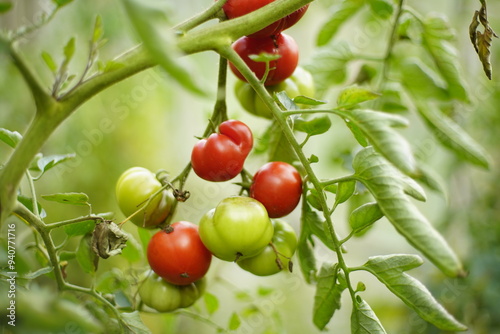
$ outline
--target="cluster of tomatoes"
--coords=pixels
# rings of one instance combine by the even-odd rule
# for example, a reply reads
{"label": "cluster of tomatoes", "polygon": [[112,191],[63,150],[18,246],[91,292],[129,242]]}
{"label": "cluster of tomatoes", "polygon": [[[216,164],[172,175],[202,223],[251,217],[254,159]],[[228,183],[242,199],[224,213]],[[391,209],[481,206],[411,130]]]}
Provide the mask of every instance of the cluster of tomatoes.
{"label": "cluster of tomatoes", "polygon": [[[145,168],[135,167],[124,172],[117,181],[116,192],[118,204],[122,212],[136,225],[143,228],[153,228],[161,225],[162,229],[154,234],[148,244],[147,257],[151,269],[144,273],[139,286],[139,294],[143,303],[160,312],[166,312],[192,305],[203,293],[205,285],[205,276],[209,269],[213,256],[225,261],[235,262],[243,269],[256,275],[263,276],[273,275],[285,269],[292,270],[291,258],[297,246],[297,237],[293,228],[283,220],[278,219],[291,213],[299,203],[302,192],[302,180],[298,171],[288,163],[276,161],[263,165],[254,175],[248,190],[248,196],[233,196],[226,198],[202,217],[198,224],[182,221],[163,226],[170,214],[175,200],[170,185],[162,184],[159,177]],[[302,79],[287,79],[297,72],[298,49],[294,39],[280,32],[296,23],[308,8],[304,7],[296,12],[249,36],[245,36],[234,43],[234,48],[261,80],[267,71],[265,82],[269,89],[282,90],[294,94],[292,87],[300,87]],[[193,148],[191,156],[191,167],[200,178],[212,182],[228,181],[242,173],[245,161],[253,146],[252,130],[240,120],[227,120],[219,125],[218,131],[199,141]],[[228,0],[223,8],[229,19],[244,15],[275,0]],[[281,55],[278,59],[271,61],[267,70],[265,63],[252,61],[248,55],[263,53]],[[243,107],[254,110],[260,98],[254,95],[246,97],[256,102]],[[270,118],[270,111],[263,108],[254,114]],[[230,65],[237,77],[244,79],[235,68]],[[291,89],[285,80],[295,80]],[[297,88],[295,96],[302,93]],[[306,81],[306,86],[313,86]]]}

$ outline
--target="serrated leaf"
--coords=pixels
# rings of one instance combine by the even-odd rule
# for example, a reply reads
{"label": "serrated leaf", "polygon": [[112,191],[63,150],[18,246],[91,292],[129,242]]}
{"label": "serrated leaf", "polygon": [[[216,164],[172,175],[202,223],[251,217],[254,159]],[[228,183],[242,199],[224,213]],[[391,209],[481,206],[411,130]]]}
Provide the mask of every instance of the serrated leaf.
{"label": "serrated leaf", "polygon": [[12,131],[2,128],[0,128],[0,140],[7,144],[8,145],[14,149],[17,145],[22,139],[22,137],[20,133],[16,131]]}
{"label": "serrated leaf", "polygon": [[133,311],[135,312],[127,313],[121,313],[121,319],[123,323],[126,327],[129,332],[129,333],[140,334],[150,334],[152,333],[147,326],[143,323],[139,312],[137,311]]}
{"label": "serrated leaf", "polygon": [[341,83],[346,79],[347,73],[347,63],[354,58],[348,43],[336,43],[320,49],[312,57],[311,61],[304,66],[313,76],[317,91],[316,97],[321,98],[322,95],[333,85]]}
{"label": "serrated leaf", "polygon": [[356,231],[361,231],[366,228],[370,226],[383,217],[384,215],[377,202],[373,203],[367,203],[357,208],[350,214],[349,219],[349,224],[353,231],[358,232]]}
{"label": "serrated leaf", "polygon": [[55,74],[57,71],[57,65],[50,54],[47,52],[43,51],[41,54],[41,56],[44,62],[47,66],[51,72]]}
{"label": "serrated leaf", "polygon": [[336,205],[343,203],[349,199],[354,193],[356,188],[356,181],[347,181],[345,182],[340,182],[337,189],[336,193],[335,204]]}
{"label": "serrated leaf", "polygon": [[318,34],[316,42],[318,46],[322,46],[327,44],[331,41],[338,31],[341,26],[362,8],[365,3],[365,0],[345,0],[335,8],[334,8],[332,16],[328,20],[321,28]]}
{"label": "serrated leaf", "polygon": [[363,183],[374,197],[379,205],[381,210],[396,229],[414,247],[420,251],[444,273],[451,277],[463,275],[462,265],[443,237],[434,228],[425,217],[408,198],[405,192],[406,185],[402,174],[371,147],[368,147],[360,151],[353,160],[353,167],[359,181]]}
{"label": "serrated leaf", "polygon": [[52,0],[58,7],[62,7],[72,2],[74,0]]}
{"label": "serrated leaf", "polygon": [[179,59],[181,54],[176,45],[176,41],[175,31],[172,30],[164,7],[162,8],[160,4],[166,4],[160,2],[152,3],[139,0],[124,0],[123,3],[133,26],[147,49],[156,62],[179,83],[185,88],[194,93],[201,95],[207,95],[200,82],[200,77],[195,75],[188,69],[191,68],[184,63],[185,59]]}
{"label": "serrated leaf", "polygon": [[380,94],[371,91],[367,89],[355,86],[351,86],[341,91],[337,99],[337,107],[342,108],[346,108],[353,107],[363,102],[369,101],[377,98],[381,96]]}
{"label": "serrated leaf", "polygon": [[88,220],[84,221],[67,225],[64,226],[64,230],[67,235],[70,236],[84,235],[90,232],[94,229],[96,222],[93,220]]}
{"label": "serrated leaf", "polygon": [[98,258],[96,254],[92,251],[91,244],[91,234],[86,234],[88,235],[83,236],[80,241],[79,246],[76,252],[76,258],[80,266],[84,272],[89,274],[94,275],[97,268],[97,264]]}
{"label": "serrated leaf", "polygon": [[323,331],[333,316],[336,310],[340,309],[341,305],[341,297],[342,293],[347,287],[343,274],[338,272],[339,269],[337,264],[324,263],[321,268],[317,278],[317,285],[314,299],[313,314],[313,321],[316,327]]}
{"label": "serrated leaf", "polygon": [[46,200],[51,201],[52,201],[64,204],[81,205],[89,205],[89,196],[84,193],[58,193],[56,194],[44,195],[40,196]]}
{"label": "serrated leaf", "polygon": [[373,13],[379,17],[383,19],[387,19],[391,17],[394,11],[394,7],[392,3],[390,1],[386,0],[370,0],[369,4]]}
{"label": "serrated leaf", "polygon": [[436,139],[440,141],[444,146],[450,149],[460,157],[474,164],[485,168],[489,168],[491,158],[479,144],[471,137],[458,125],[440,111],[434,104],[429,103],[424,105],[419,105],[417,109],[420,115],[425,120],[427,125],[432,131]]}
{"label": "serrated leaf", "polygon": [[241,322],[240,318],[236,312],[233,312],[229,320],[229,322],[228,326],[229,330],[236,330],[240,327],[241,323]]}
{"label": "serrated leaf", "polygon": [[208,292],[205,292],[203,295],[205,306],[207,310],[210,315],[214,314],[219,308],[219,302],[218,298],[214,295]]}
{"label": "serrated leaf", "polygon": [[421,265],[423,262],[417,255],[388,255],[371,257],[363,266],[369,269],[387,288],[397,296],[407,305],[415,311],[422,318],[442,330],[449,331],[462,331],[467,330],[467,327],[460,323],[441,306],[422,283],[403,272]]}
{"label": "serrated leaf", "polygon": [[351,316],[351,334],[386,334],[386,332],[380,321],[369,305],[359,296],[356,296],[356,300],[353,304],[353,308]]}
{"label": "serrated leaf", "polygon": [[440,17],[430,17],[425,20],[423,25],[424,29],[422,34],[423,44],[431,56],[434,62],[448,86],[448,90],[451,97],[464,102],[469,102],[469,97],[467,91],[465,82],[461,74],[459,63],[459,56],[456,50],[448,40],[453,37],[452,32],[447,28],[448,26],[444,20]]}
{"label": "serrated leaf", "polygon": [[67,161],[75,158],[77,154],[71,153],[72,154],[56,155],[44,156],[36,160],[36,165],[30,167],[30,171],[31,170],[39,171],[40,173],[35,180],[40,179],[44,173],[56,166]]}
{"label": "serrated leaf", "polygon": [[396,127],[408,126],[408,120],[400,116],[369,110],[361,110],[357,109],[348,111],[334,110],[335,113],[347,119],[360,129],[365,137],[368,138],[372,146],[399,169],[405,173],[410,175],[415,173],[416,169],[416,163],[412,153],[411,147],[406,139],[393,128]]}
{"label": "serrated leaf", "polygon": [[420,59],[412,57],[406,60],[401,66],[401,71],[403,78],[402,82],[407,90],[417,99],[423,98],[428,99],[447,100],[449,99],[449,95],[444,83],[433,70],[423,63]]}
{"label": "serrated leaf", "polygon": [[311,136],[319,135],[325,133],[330,129],[331,125],[331,121],[328,115],[322,116],[316,116],[312,118],[307,119],[299,118],[295,119],[294,124],[294,130],[306,133]]}
{"label": "serrated leaf", "polygon": [[10,2],[9,2],[4,1],[0,2],[0,13],[4,13],[9,11],[12,7],[12,3]]}
{"label": "serrated leaf", "polygon": [[131,234],[127,233],[128,237],[127,244],[126,242],[126,247],[123,248],[121,253],[123,257],[129,261],[130,263],[134,263],[144,259],[144,254],[141,245]]}

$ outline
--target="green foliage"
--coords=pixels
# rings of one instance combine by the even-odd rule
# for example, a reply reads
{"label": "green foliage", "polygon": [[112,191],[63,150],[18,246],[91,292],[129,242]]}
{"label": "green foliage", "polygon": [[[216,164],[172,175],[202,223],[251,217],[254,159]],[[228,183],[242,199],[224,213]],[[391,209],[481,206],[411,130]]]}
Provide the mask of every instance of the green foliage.
{"label": "green foliage", "polygon": [[325,329],[326,326],[335,313],[335,311],[341,308],[341,297],[342,293],[347,287],[345,279],[339,271],[338,265],[327,264],[323,264],[318,275],[316,292],[313,313],[313,320],[315,325],[321,330]]}
{"label": "green foliage", "polygon": [[369,305],[360,296],[356,296],[351,315],[351,334],[360,334],[364,333],[369,334],[385,334],[386,332],[380,321],[374,312]]}
{"label": "green foliage", "polygon": [[13,148],[15,148],[17,144],[21,141],[22,137],[20,133],[16,131],[10,131],[6,129],[2,128],[0,128],[0,140],[7,144],[8,145]]}

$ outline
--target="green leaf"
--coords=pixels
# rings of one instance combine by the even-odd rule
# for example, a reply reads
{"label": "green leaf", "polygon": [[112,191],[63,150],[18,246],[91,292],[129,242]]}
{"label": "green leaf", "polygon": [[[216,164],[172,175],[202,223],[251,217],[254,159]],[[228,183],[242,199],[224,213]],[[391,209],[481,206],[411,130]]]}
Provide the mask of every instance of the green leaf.
{"label": "green leaf", "polygon": [[[19,195],[17,198],[17,200],[21,203],[33,213],[34,213],[33,203],[33,199],[25,196]],[[45,211],[39,202],[37,202],[37,206],[38,212],[39,214],[42,219],[46,217],[47,215]]]}
{"label": "green leaf", "polygon": [[65,46],[63,51],[65,58],[64,62],[68,64],[74,55],[75,51],[75,39],[73,36],[67,43]]}
{"label": "green leaf", "polygon": [[59,257],[60,261],[68,261],[76,258],[76,252],[70,251],[62,251],[59,253]]}
{"label": "green leaf", "polygon": [[326,227],[326,223],[323,218],[319,216],[318,212],[312,210],[308,205],[304,205],[302,210],[302,214],[301,219],[303,223],[313,235],[317,236],[325,246],[332,250],[336,249],[332,239],[329,233],[327,233],[328,229]]}
{"label": "green leaf", "polygon": [[277,122],[273,120],[273,121],[268,130],[270,138],[269,139],[269,145],[267,150],[268,156],[268,161],[281,161],[286,162],[291,164],[298,159],[292,147],[286,138],[281,128]]}
{"label": "green leaf", "polygon": [[347,181],[345,182],[340,182],[337,189],[336,193],[335,204],[336,205],[343,203],[349,199],[354,193],[356,188],[356,181]]}
{"label": "green leaf", "polygon": [[240,318],[236,312],[233,312],[229,320],[229,322],[228,326],[229,330],[236,330],[240,327],[241,323],[241,322]]}
{"label": "green leaf", "polygon": [[58,194],[44,195],[40,196],[46,200],[51,201],[52,201],[64,204],[81,205],[89,205],[89,196],[84,193],[56,193]]}
{"label": "green leaf", "polygon": [[139,311],[133,311],[135,312],[127,313],[121,313],[121,319],[122,321],[125,325],[129,333],[140,334],[150,334],[152,333],[149,329],[142,321]]}
{"label": "green leaf", "polygon": [[103,37],[104,31],[102,21],[102,17],[99,15],[97,15],[96,18],[93,32],[92,41],[94,44],[98,42]]}
{"label": "green leaf", "polygon": [[376,315],[370,307],[360,296],[356,296],[356,300],[353,304],[353,308],[351,316],[351,334],[385,334],[386,332],[380,321]]}
{"label": "green leaf", "polygon": [[317,269],[316,264],[316,258],[314,252],[314,244],[312,243],[311,236],[310,232],[302,228],[297,247],[297,252],[299,263],[300,268],[306,282],[310,284],[314,281]]}
{"label": "green leaf", "polygon": [[311,136],[319,135],[325,133],[330,129],[331,125],[331,121],[328,115],[318,116],[305,120],[301,118],[295,119],[294,124],[294,129],[298,131],[306,133]]}
{"label": "green leaf", "polygon": [[122,256],[130,262],[128,263],[134,263],[144,259],[143,249],[142,249],[141,245],[131,234],[127,233],[128,234],[128,238],[127,242],[126,247],[122,249]]}
{"label": "green leaf", "polygon": [[458,53],[455,47],[448,41],[453,38],[453,34],[447,23],[442,17],[428,17],[423,23],[423,31],[422,36],[423,44],[431,56],[434,62],[448,86],[448,90],[451,97],[464,102],[469,102],[469,98],[464,79],[461,74]]}
{"label": "green leaf", "polygon": [[369,146],[369,143],[363,132],[357,125],[352,122],[348,120],[345,120],[345,123],[350,130],[354,136],[356,140],[361,146],[365,147]]}
{"label": "green leaf", "polygon": [[417,255],[388,255],[371,257],[363,266],[369,269],[388,289],[401,299],[404,303],[417,312],[418,315],[442,330],[449,331],[462,331],[467,330],[467,327],[460,323],[441,306],[434,298],[424,285],[414,278],[403,272],[419,266],[424,262]]}
{"label": "green leaf", "polygon": [[384,215],[378,203],[367,203],[357,208],[350,214],[349,219],[349,224],[353,231],[361,231],[366,228],[370,226],[383,217]]}
{"label": "green leaf", "polygon": [[39,269],[34,272],[30,272],[18,277],[18,278],[23,279],[32,280],[38,277],[46,274],[53,271],[53,267],[45,267]]}
{"label": "green leaf", "polygon": [[377,16],[383,19],[387,19],[391,18],[392,14],[393,14],[394,10],[393,4],[390,1],[386,0],[369,0],[369,4],[373,13]]}
{"label": "green leaf", "polygon": [[313,76],[316,87],[317,93],[316,97],[320,98],[332,85],[341,83],[347,78],[347,63],[353,59],[353,55],[348,44],[343,42],[341,43],[336,43],[320,49],[313,55],[311,61],[304,66]]}
{"label": "green leaf", "polygon": [[423,189],[416,181],[411,178],[407,176],[403,176],[402,175],[401,180],[403,184],[403,189],[405,193],[406,194],[420,201],[425,202],[427,198],[425,193]]}
{"label": "green leaf", "polygon": [[123,272],[119,269],[115,267],[105,272],[101,275],[99,277],[96,284],[96,290],[103,294],[110,294],[114,293],[119,290],[125,289],[129,286],[129,282],[128,282],[126,277]]}
{"label": "green leaf", "polygon": [[58,7],[62,7],[72,2],[74,0],[52,0]]}
{"label": "green leaf", "polygon": [[411,147],[406,139],[393,128],[396,127],[408,126],[408,120],[400,116],[369,110],[356,110],[345,111],[335,110],[335,113],[347,119],[362,131],[363,135],[368,138],[372,146],[386,158],[402,171],[406,174],[414,174],[416,170],[416,163],[412,153]]}
{"label": "green leaf", "polygon": [[146,254],[147,254],[147,248],[150,240],[152,236],[151,231],[147,229],[140,228],[136,230],[138,234],[142,245],[143,253]]}
{"label": "green leaf", "polygon": [[379,94],[371,91],[367,89],[355,86],[351,86],[341,91],[337,99],[337,106],[340,108],[348,108],[356,106],[360,103],[372,100],[382,96]]}
{"label": "green leaf", "polygon": [[335,8],[334,8],[332,16],[328,20],[321,28],[320,32],[318,34],[316,42],[318,46],[322,46],[327,44],[331,41],[338,31],[341,26],[349,19],[355,15],[363,6],[366,2],[363,0],[344,0],[344,1]]}
{"label": "green leaf", "polygon": [[274,98],[287,110],[296,110],[300,109],[294,102],[287,94],[285,91],[279,91],[281,92],[274,93]]}
{"label": "green leaf", "polygon": [[12,3],[10,2],[9,2],[4,1],[0,2],[0,13],[4,13],[9,11],[12,7]]}
{"label": "green leaf", "polygon": [[41,54],[41,56],[44,62],[47,66],[51,72],[55,74],[57,71],[57,65],[50,54],[47,52],[43,51]]}
{"label": "green leaf", "polygon": [[338,272],[339,269],[337,264],[330,264],[326,263],[321,266],[320,272],[317,278],[317,284],[316,293],[314,298],[313,315],[313,321],[316,327],[321,330],[324,330],[329,321],[333,316],[335,311],[341,308],[341,297],[342,293],[347,287],[343,274]]}
{"label": "green leaf", "polygon": [[446,199],[448,197],[447,188],[443,179],[439,174],[428,166],[422,163],[419,163],[419,167],[418,174],[414,177],[420,182],[428,187],[433,190],[442,193]]}
{"label": "green leaf", "polygon": [[304,96],[300,95],[293,98],[293,102],[296,104],[300,104],[304,105],[315,106],[322,105],[328,103],[325,101],[319,100]]}
{"label": "green leaf", "polygon": [[282,57],[281,56],[280,54],[272,54],[264,52],[263,52],[259,54],[250,54],[249,57],[252,60],[256,62],[269,62],[274,61]]}
{"label": "green leaf", "polygon": [[214,314],[219,308],[219,302],[218,298],[214,295],[208,292],[205,292],[203,295],[205,306],[207,310],[210,315]]}
{"label": "green leaf", "polygon": [[413,95],[415,99],[433,99],[445,101],[449,99],[449,95],[444,83],[434,71],[417,58],[412,57],[406,60],[401,66],[401,72],[403,76],[403,83],[407,90]]}
{"label": "green leaf", "polygon": [[44,156],[33,162],[35,163],[29,169],[41,172],[36,178],[35,180],[40,179],[44,173],[56,166],[67,161],[75,158],[76,154],[73,153],[69,154]]}
{"label": "green leaf", "polygon": [[69,236],[73,236],[84,235],[90,232],[94,229],[96,222],[93,220],[86,220],[84,221],[67,225],[64,226],[64,230],[67,235]]}
{"label": "green leaf", "polygon": [[139,0],[124,0],[123,3],[129,18],[137,33],[155,61],[170,75],[185,88],[194,93],[201,95],[206,95],[205,91],[200,84],[200,76],[190,72],[186,64],[182,63],[185,59],[179,59],[182,53],[177,49],[175,33],[170,24],[164,7],[160,5],[165,2],[146,2]]}
{"label": "green leaf", "polygon": [[438,140],[446,147],[450,149],[458,155],[459,157],[484,168],[489,168],[491,159],[490,157],[480,145],[472,138],[457,124],[445,115],[433,104],[427,103],[427,104],[418,106],[418,112],[426,122],[427,126],[431,129],[437,140]]}
{"label": "green leaf", "polygon": [[451,277],[463,275],[462,265],[443,237],[434,228],[425,217],[415,206],[406,195],[407,183],[403,175],[372,148],[368,147],[360,151],[353,160],[353,167],[359,181],[363,183],[375,198],[381,210],[396,229],[414,247],[420,251],[444,273]]}
{"label": "green leaf", "polygon": [[21,141],[22,137],[20,133],[16,131],[12,131],[2,128],[0,128],[0,140],[2,141],[8,145],[13,148],[15,148],[20,141]]}
{"label": "green leaf", "polygon": [[91,244],[91,234],[86,234],[88,235],[83,236],[80,241],[79,246],[76,252],[76,258],[80,266],[84,272],[89,274],[94,275],[97,268],[97,264],[98,258],[96,254],[92,251]]}

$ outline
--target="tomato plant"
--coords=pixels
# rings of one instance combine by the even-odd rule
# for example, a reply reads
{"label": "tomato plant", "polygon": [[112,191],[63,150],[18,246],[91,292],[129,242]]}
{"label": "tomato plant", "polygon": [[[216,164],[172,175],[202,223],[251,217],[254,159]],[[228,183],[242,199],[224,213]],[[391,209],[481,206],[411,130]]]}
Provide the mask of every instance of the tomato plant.
{"label": "tomato plant", "polygon": [[[284,34],[280,34],[275,36],[255,38],[245,36],[237,40],[232,46],[256,76],[262,80],[267,73],[264,85],[273,85],[278,84],[292,75],[298,64],[299,57],[298,46],[295,41],[291,36]],[[268,62],[262,61],[255,61],[249,56],[262,54],[263,53],[280,57],[279,58]],[[241,80],[246,81],[246,79],[234,65],[230,62],[230,67],[234,74]]]}
{"label": "tomato plant", "polygon": [[220,124],[219,129],[219,133],[213,133],[206,139],[202,139],[194,146],[191,156],[191,162],[193,169],[198,176],[209,181],[226,181],[232,179],[242,171],[245,160],[252,148],[253,144],[253,138],[251,130],[242,121],[233,120],[229,120]]}
{"label": "tomato plant", "polygon": [[224,199],[213,209],[207,212],[202,218],[199,223],[201,239],[207,248],[217,257],[226,261],[235,261],[256,255],[265,248],[271,240],[273,233],[273,226],[263,205],[252,198],[235,196]]}
{"label": "tomato plant", "polygon": [[272,220],[274,231],[272,239],[270,244],[264,248],[264,250],[255,256],[237,261],[237,263],[242,269],[259,276],[267,276],[275,274],[283,270],[287,270],[292,271],[293,266],[291,260],[291,258],[295,252],[297,245],[297,237],[293,228],[287,223],[281,220]]}
{"label": "tomato plant", "polygon": [[122,173],[116,184],[116,196],[118,204],[122,212],[125,216],[130,217],[130,220],[139,227],[152,228],[165,221],[170,212],[174,199],[172,193],[166,190],[159,192],[163,187],[152,172],[142,167],[133,167]]}
{"label": "tomato plant", "polygon": [[[251,37],[266,37],[276,35],[292,26],[298,22],[306,12],[309,5],[305,6],[260,30],[249,35]],[[229,0],[224,4],[223,9],[227,17],[230,19],[236,18],[252,12],[274,1],[275,0]]]}
{"label": "tomato plant", "polygon": [[159,312],[169,312],[174,311],[180,308],[186,308],[194,304],[204,293],[206,285],[206,279],[203,278],[187,285],[175,285],[168,282],[149,269],[141,277],[138,291],[142,302],[149,307]]}
{"label": "tomato plant", "polygon": [[[278,84],[270,86],[266,86],[266,90],[272,95],[283,91],[292,99],[298,96],[304,96],[314,98],[315,94],[314,83],[312,75],[302,67],[298,66],[295,70],[292,76]],[[248,83],[238,80],[235,84],[235,94],[240,104],[245,110],[254,115],[269,119],[273,117],[272,112],[262,99]],[[299,104],[300,107],[307,108],[307,105],[303,105]]]}
{"label": "tomato plant", "polygon": [[212,255],[207,249],[201,241],[198,231],[197,225],[183,221],[171,224],[166,230],[160,230],[153,236],[148,245],[147,252],[147,257],[149,264],[154,272],[170,283],[178,285],[185,285],[190,284],[202,278],[207,272],[210,266]]}
{"label": "tomato plant", "polygon": [[250,189],[250,196],[263,204],[268,212],[270,218],[275,218],[282,217],[292,212],[298,204],[302,193],[302,180],[298,171],[290,164],[283,162],[270,162],[262,166],[255,174]]}

